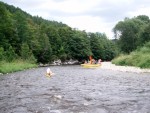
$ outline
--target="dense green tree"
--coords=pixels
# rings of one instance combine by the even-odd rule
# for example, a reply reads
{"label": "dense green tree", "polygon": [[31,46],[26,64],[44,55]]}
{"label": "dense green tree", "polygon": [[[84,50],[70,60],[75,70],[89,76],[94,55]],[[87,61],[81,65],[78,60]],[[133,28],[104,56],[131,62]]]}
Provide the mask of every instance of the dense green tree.
{"label": "dense green tree", "polygon": [[150,22],[149,25],[148,23],[142,32],[141,32],[139,41],[139,45],[141,45],[145,44],[145,43],[150,41]]}
{"label": "dense green tree", "polygon": [[11,14],[1,2],[0,3],[0,46],[4,48],[6,51],[6,48],[9,48],[11,40],[12,42],[13,40],[13,29],[11,16],[13,16]]}
{"label": "dense green tree", "polygon": [[19,10],[18,10],[14,13],[13,17],[14,19],[15,31],[17,34],[18,37],[20,37],[16,39],[15,37],[16,43],[19,45],[15,45],[18,47],[15,47],[19,50],[21,48],[21,44],[25,42],[28,42],[30,39],[29,31],[30,31],[28,26],[28,22],[26,17],[23,12],[22,12]]}
{"label": "dense green tree", "polygon": [[9,47],[5,52],[4,54],[5,58],[4,59],[9,62],[10,62],[16,59],[17,57],[17,55],[12,47],[13,46],[9,46]]}
{"label": "dense green tree", "polygon": [[50,62],[54,60],[60,59],[63,61],[70,59],[76,59],[80,61],[86,59],[91,55],[93,55],[96,59],[101,58],[106,60],[110,60],[114,57],[114,53],[113,44],[110,43],[110,39],[109,41],[106,36],[100,33],[91,33],[90,35],[84,31],[76,30],[78,29],[73,29],[65,24],[55,21],[49,21],[37,16],[32,16],[18,8],[16,8],[13,6],[8,5],[0,1],[0,47],[4,49],[1,50],[1,57],[2,55],[2,51],[4,51],[6,58],[4,58],[10,61],[17,57],[25,60],[28,59],[36,58],[38,63],[39,62],[46,63]]}
{"label": "dense green tree", "polygon": [[49,41],[49,39],[47,35],[43,33],[41,33],[38,40],[40,45],[40,46],[37,51],[36,53],[37,53],[38,62],[41,62],[46,63],[51,61],[52,57],[52,50],[51,45]]}
{"label": "dense green tree", "polygon": [[[70,37],[69,44],[68,42],[69,46],[69,53],[72,59],[76,59],[80,61],[84,60],[82,59],[87,59],[88,56],[92,54],[90,48],[90,43],[88,39],[86,39],[88,38],[83,36],[85,35],[83,32],[83,34],[79,31],[76,31],[75,35],[74,33],[71,39]],[[82,35],[80,35],[81,33]]]}
{"label": "dense green tree", "polygon": [[108,40],[107,41],[106,40],[104,44],[103,42],[104,46],[104,47],[102,59],[106,61],[110,61],[115,57],[118,55],[118,51],[116,46],[112,41]]}
{"label": "dense green tree", "polygon": [[4,60],[4,50],[1,46],[0,49],[0,61]]}
{"label": "dense green tree", "polygon": [[46,33],[49,39],[50,45],[51,43],[52,53],[53,55],[58,56],[61,54],[59,53],[61,48],[61,43],[62,43],[57,30],[58,29],[48,26],[46,30]]}
{"label": "dense green tree", "polygon": [[111,40],[109,40],[105,34],[99,33],[90,33],[89,35],[91,44],[91,48],[93,55],[94,59],[99,60],[97,59],[107,60],[111,60],[116,56],[118,52],[117,51],[117,47],[115,46],[115,42],[114,44]]}
{"label": "dense green tree", "polygon": [[135,18],[138,19],[145,23],[145,24],[149,24],[150,20],[148,16],[144,15],[140,15]]}
{"label": "dense green tree", "polygon": [[102,58],[103,50],[103,46],[98,35],[93,33],[90,33],[89,36],[90,36],[90,40],[91,50],[93,55],[92,55],[94,59],[98,60],[98,59]]}
{"label": "dense green tree", "polygon": [[118,22],[118,24],[114,27],[113,31],[114,30],[115,35],[118,40],[118,43],[121,50],[122,51],[126,53],[129,53],[134,50],[139,46],[139,38],[140,38],[139,36],[142,30],[144,29],[145,25],[145,21],[143,22],[139,16],[138,18],[126,19],[123,21]]}
{"label": "dense green tree", "polygon": [[24,61],[25,60],[35,63],[36,61],[36,60],[32,52],[27,43],[23,43],[21,47],[21,57]]}
{"label": "dense green tree", "polygon": [[68,50],[67,43],[70,37],[69,38],[69,33],[67,29],[69,29],[67,27],[63,27],[58,29],[58,33],[60,37],[61,41],[61,45],[59,51],[59,56],[62,61],[68,60],[66,59],[70,56],[66,55],[68,54]]}

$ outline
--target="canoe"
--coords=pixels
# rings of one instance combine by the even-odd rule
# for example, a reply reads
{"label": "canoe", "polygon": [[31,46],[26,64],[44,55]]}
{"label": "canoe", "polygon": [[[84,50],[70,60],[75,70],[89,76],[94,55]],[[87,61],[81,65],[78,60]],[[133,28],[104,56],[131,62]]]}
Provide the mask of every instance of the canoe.
{"label": "canoe", "polygon": [[96,68],[102,66],[99,64],[81,64],[82,67],[87,68]]}

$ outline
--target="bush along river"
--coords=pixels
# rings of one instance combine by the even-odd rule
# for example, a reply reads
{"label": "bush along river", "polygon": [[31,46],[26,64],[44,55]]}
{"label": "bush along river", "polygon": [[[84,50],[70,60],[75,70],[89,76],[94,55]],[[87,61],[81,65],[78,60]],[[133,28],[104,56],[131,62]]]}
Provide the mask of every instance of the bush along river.
{"label": "bush along river", "polygon": [[5,75],[0,76],[0,113],[149,113],[150,109],[150,73],[144,73],[124,72],[100,68],[93,69],[89,69],[83,68],[78,65],[73,65],[69,66],[50,66],[50,69],[56,74],[49,78],[45,76],[48,67],[43,67],[12,73]]}

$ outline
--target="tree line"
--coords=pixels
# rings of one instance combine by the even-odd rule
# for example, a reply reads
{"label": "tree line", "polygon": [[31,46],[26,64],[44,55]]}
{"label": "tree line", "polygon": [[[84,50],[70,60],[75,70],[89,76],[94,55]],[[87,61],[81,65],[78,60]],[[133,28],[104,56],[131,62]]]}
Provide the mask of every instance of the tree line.
{"label": "tree line", "polygon": [[26,12],[25,12],[20,9],[2,2],[0,2],[0,61],[4,60],[10,62],[16,59],[20,59],[27,60],[34,63],[36,62],[47,63],[51,62],[58,59],[61,59],[61,61],[65,61],[69,59],[74,59],[80,61],[87,59],[91,55],[96,59],[102,58],[100,59],[104,60],[111,60],[118,54],[116,45],[113,41],[108,39],[107,36],[103,33],[91,33],[84,31],[78,30],[60,22],[47,20],[42,18],[38,16],[32,16]]}
{"label": "tree line", "polygon": [[139,16],[131,18],[126,18],[122,21],[119,21],[115,26],[113,29],[116,39],[116,44],[117,44],[119,49],[121,53],[125,53],[128,54],[137,49],[142,47],[143,45],[144,47],[144,44],[149,42],[150,40],[150,20],[148,16],[144,15],[139,15]]}
{"label": "tree line", "polygon": [[115,34],[116,39],[116,43],[121,54],[119,56],[112,60],[112,63],[114,63],[118,65],[137,66],[135,67],[146,68],[150,68],[150,20],[148,16],[144,15],[139,15],[139,16],[131,18],[125,18],[123,21],[119,21],[115,26],[113,30]]}

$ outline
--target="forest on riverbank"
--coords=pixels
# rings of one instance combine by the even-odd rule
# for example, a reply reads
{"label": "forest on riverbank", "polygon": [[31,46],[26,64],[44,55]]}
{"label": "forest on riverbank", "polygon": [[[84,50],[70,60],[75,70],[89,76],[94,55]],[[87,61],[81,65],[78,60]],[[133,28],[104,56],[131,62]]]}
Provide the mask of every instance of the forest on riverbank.
{"label": "forest on riverbank", "polygon": [[144,68],[150,68],[150,20],[148,16],[144,15],[139,15],[139,16],[131,18],[125,18],[124,20],[117,23],[113,30],[117,41],[117,45],[121,55],[113,60],[112,62],[119,65],[126,65],[139,67]]}
{"label": "forest on riverbank", "polygon": [[[72,28],[67,25],[60,22],[47,20],[42,18],[38,16],[32,16],[26,12],[22,11],[20,8],[12,6],[2,2],[0,2],[0,45],[0,73],[8,72],[10,71],[3,71],[5,68],[5,64],[9,63],[21,63],[22,65],[25,63],[29,64],[29,68],[37,66],[36,64],[41,63],[50,63],[54,61],[59,59],[63,62],[70,59],[77,60],[81,62],[84,60],[88,60],[88,57],[91,55],[94,59],[98,60],[100,58],[104,61],[110,61],[120,54],[125,54],[129,56],[130,52],[132,57],[133,53],[136,57],[140,57],[137,55],[135,55],[133,51],[143,51],[139,54],[146,56],[141,58],[142,62],[146,61],[144,62],[147,64],[139,64],[144,68],[150,68],[150,58],[149,54],[150,47],[148,42],[150,41],[150,21],[148,16],[142,15],[132,18],[125,18],[124,21],[120,21],[114,28],[113,30],[116,37],[114,40],[110,40],[105,33],[92,33],[84,31],[79,30],[75,28]],[[119,60],[115,59],[114,63],[125,65],[129,65],[140,66],[135,63],[128,63],[129,61],[122,63],[124,58],[120,57],[123,59]],[[145,57],[149,59],[145,61]],[[145,49],[139,49],[143,47]],[[6,67],[8,68],[8,64]],[[135,57],[132,58],[135,59]],[[25,66],[28,67],[28,65]]]}
{"label": "forest on riverbank", "polygon": [[60,59],[62,62],[71,59],[81,61],[86,59],[86,61],[91,54],[95,59],[109,60],[113,59],[116,55],[117,54],[116,47],[113,41],[109,40],[105,34],[103,33],[88,33],[84,31],[81,31],[77,29],[69,27],[68,25],[64,24],[61,22],[46,20],[38,16],[32,16],[26,12],[25,12],[20,9],[2,2],[0,2],[0,15],[1,13],[0,22],[0,57],[1,65],[6,64],[3,62],[14,62],[16,59],[19,60],[32,63],[51,63],[52,61]]}

